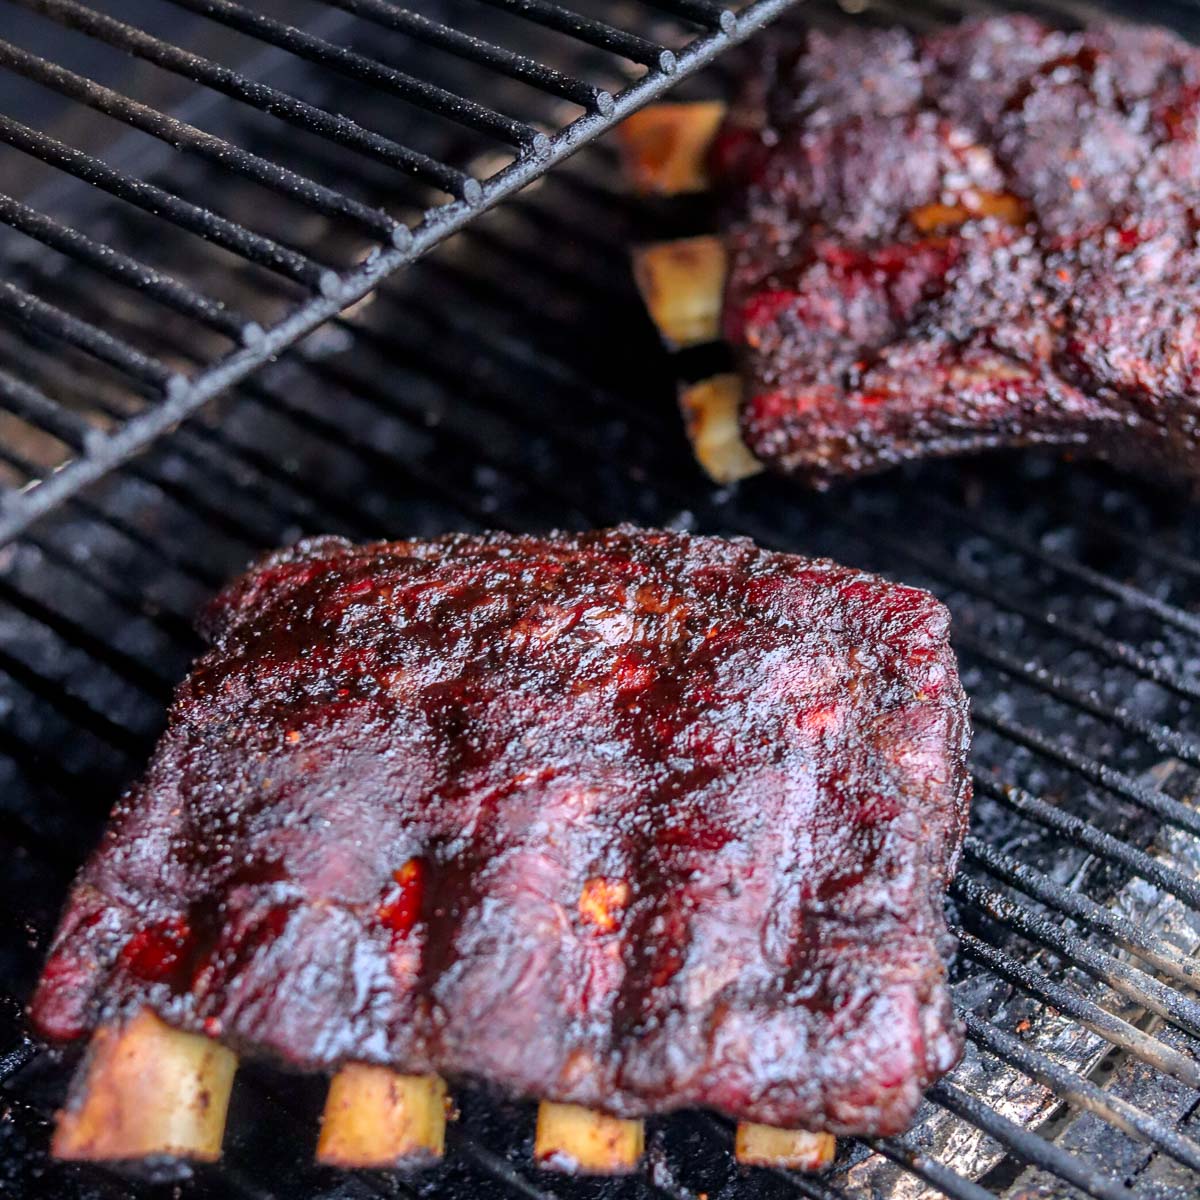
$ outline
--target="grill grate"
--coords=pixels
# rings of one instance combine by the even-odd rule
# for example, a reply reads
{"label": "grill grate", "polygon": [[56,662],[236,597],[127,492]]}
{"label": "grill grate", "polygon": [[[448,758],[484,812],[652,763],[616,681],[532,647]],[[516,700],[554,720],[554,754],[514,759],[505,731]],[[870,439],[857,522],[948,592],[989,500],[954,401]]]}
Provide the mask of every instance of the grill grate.
{"label": "grill grate", "polygon": [[[111,50],[147,63],[159,83],[190,84],[170,112],[6,40],[0,40],[0,67],[129,129],[129,163],[114,165],[104,158],[111,122],[98,122],[82,148],[11,116],[0,116],[0,137],[20,172],[24,155],[58,172],[30,205],[0,194],[0,220],[26,254],[29,238],[68,260],[126,286],[120,302],[139,310],[133,334],[118,334],[104,312],[88,320],[69,304],[10,282],[0,283],[0,319],[21,333],[0,355],[0,405],[20,421],[61,438],[59,402],[29,382],[25,362],[29,344],[61,345],[77,370],[91,374],[102,363],[127,393],[120,418],[80,406],[72,435],[34,461],[12,462],[0,498],[0,539],[6,539],[371,289],[386,277],[644,103],[783,11],[793,0],[756,0],[730,7],[713,0],[653,0],[649,13],[622,0],[604,0],[601,17],[584,15],[544,0],[450,0],[446,22],[379,0],[334,0],[276,5],[287,20],[230,0],[149,0],[149,14],[183,27],[177,43],[75,0],[9,0],[56,27],[65,53],[81,37],[86,62]],[[239,303],[214,293],[202,270],[166,269],[155,262],[155,244],[181,230],[228,253],[225,272],[238,275]],[[158,304],[185,321],[190,342],[205,351],[188,362],[145,345],[144,330],[159,320]],[[318,151],[301,169],[253,150],[254,141],[284,124]],[[377,195],[364,200],[358,172],[370,164],[388,169]],[[230,201],[247,180],[263,190],[259,204],[229,215]],[[114,245],[86,231],[113,222],[125,233]],[[190,48],[215,34],[222,57]],[[327,152],[348,154],[332,182]],[[422,149],[432,124],[445,144]],[[570,72],[546,65],[551,56],[573,61]],[[201,188],[187,171],[198,163],[206,168]],[[258,50],[249,70],[228,65]],[[163,162],[164,147],[184,152]]]}
{"label": "grill grate", "polygon": [[[903,1138],[847,1146],[829,1178],[738,1171],[729,1154],[731,1126],[699,1112],[651,1123],[647,1170],[629,1181],[575,1183],[528,1169],[533,1109],[466,1089],[447,1164],[408,1181],[308,1168],[323,1086],[249,1065],[238,1075],[225,1164],[180,1185],[180,1196],[585,1196],[844,1200],[868,1196],[1190,1198],[1200,1179],[1200,1002],[1195,985],[1200,925],[1200,812],[1192,802],[1200,759],[1200,527],[1194,507],[1102,472],[1023,457],[924,468],[819,498],[766,478],[715,495],[693,468],[672,404],[673,374],[636,302],[624,263],[628,243],[676,233],[679,214],[622,200],[606,148],[594,147],[478,222],[373,297],[116,470],[69,494],[0,557],[0,1169],[0,1197],[119,1197],[162,1193],[93,1168],[59,1166],[45,1159],[49,1115],[61,1097],[69,1066],[27,1039],[19,1017],[68,882],[120,787],[139,770],[161,725],[164,701],[197,647],[188,619],[215,587],[256,553],[306,533],[339,532],[355,538],[493,526],[528,530],[632,520],[751,535],[769,546],[829,555],[932,588],[952,607],[965,681],[975,700],[978,803],[951,909],[962,941],[954,988],[970,1034],[963,1066],[933,1090],[917,1127]],[[4,385],[21,426],[0,426],[0,462],[21,473],[68,449],[84,456],[97,435],[119,438],[151,409],[132,408],[124,375],[79,370],[55,342],[11,338],[0,348],[27,382]],[[29,259],[13,284],[185,376],[207,369],[192,323],[145,322],[145,310],[118,287]],[[244,144],[260,161],[316,171],[340,195],[351,195],[360,162],[265,123]],[[161,278],[221,282],[231,260],[182,233],[155,248]],[[94,246],[135,244],[138,214],[87,227]],[[225,196],[231,221],[255,212],[262,195],[251,174]],[[254,320],[257,275],[221,301]],[[384,196],[395,172],[384,163],[359,195]],[[339,6],[362,18],[375,0],[340,0]],[[202,172],[179,191],[195,200],[209,176]],[[527,0],[495,0],[497,10],[528,11]],[[813,20],[843,21],[834,9],[812,8]]]}

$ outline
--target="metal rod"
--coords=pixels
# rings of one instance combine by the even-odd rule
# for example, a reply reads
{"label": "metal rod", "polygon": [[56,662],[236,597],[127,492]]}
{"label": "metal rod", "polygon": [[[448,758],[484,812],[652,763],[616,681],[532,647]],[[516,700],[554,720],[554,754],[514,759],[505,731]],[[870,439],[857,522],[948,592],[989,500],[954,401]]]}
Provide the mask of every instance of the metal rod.
{"label": "metal rod", "polygon": [[479,183],[462,172],[363,127],[348,118],[311,105],[283,91],[255,81],[217,63],[191,53],[98,12],[74,0],[10,0],[72,28],[220,92],[301,129],[329,139],[433,185],[473,205],[482,196]]}
{"label": "metal rod", "polygon": [[68,643],[83,651],[109,672],[157,703],[164,704],[169,701],[175,682],[171,669],[154,659],[150,665],[118,648],[105,639],[97,636],[74,619],[52,608],[41,599],[19,588],[7,579],[0,577],[0,600]]}
{"label": "metal rod", "polygon": [[1121,1184],[1098,1173],[1094,1163],[1083,1161],[1035,1133],[1022,1128],[988,1107],[976,1098],[943,1081],[935,1085],[929,1093],[930,1099],[992,1137],[1022,1161],[1053,1173],[1098,1200],[1135,1200],[1134,1194]]}
{"label": "metal rod", "polygon": [[178,312],[198,320],[242,344],[251,345],[262,335],[261,327],[245,316],[172,277],[49,217],[0,192],[0,220],[30,237],[110,277],[155,299]]}
{"label": "metal rod", "polygon": [[1050,804],[1019,787],[1000,784],[988,777],[975,773],[974,778],[976,793],[986,795],[1009,808],[1070,839],[1094,853],[1124,866],[1155,886],[1170,893],[1195,909],[1200,910],[1200,883],[1188,877],[1146,853],[1097,828],[1087,821]]}
{"label": "metal rod", "polygon": [[18,73],[178,149],[194,153],[222,169],[232,171],[258,184],[329,216],[351,220],[384,241],[403,249],[412,238],[406,226],[385,212],[365,204],[207,132],[11,44],[0,39],[0,64]]}
{"label": "metal rod", "polygon": [[162,363],[125,344],[99,328],[67,313],[6,281],[0,280],[0,312],[43,334],[60,339],[119,369],[164,395],[177,394],[184,384],[183,377]]}
{"label": "metal rod", "polygon": [[[48,432],[75,451],[86,450],[92,429],[78,414],[56,403],[34,387],[0,368],[0,398],[6,408],[31,424]],[[33,463],[22,463],[20,469],[38,471]]]}
{"label": "metal rod", "polygon": [[972,835],[963,843],[966,858],[1009,885],[1018,888],[1031,897],[1101,932],[1138,956],[1158,971],[1169,975],[1184,986],[1195,988],[1200,984],[1200,962],[1181,954],[1162,940],[1138,928],[1131,920],[1077,892],[1054,882],[1050,877],[1019,861]]}
{"label": "metal rod", "polygon": [[1133,585],[1115,579],[1064,554],[1046,550],[1015,530],[966,508],[953,506],[937,497],[923,496],[919,502],[945,517],[963,523],[980,533],[1048,567],[1056,572],[1121,601],[1127,608],[1150,613],[1163,623],[1200,637],[1200,617],[1156,597]]}
{"label": "metal rod", "polygon": [[898,1138],[874,1138],[865,1140],[865,1144],[879,1154],[920,1178],[953,1200],[995,1200],[994,1194],[972,1181],[964,1178],[956,1172]]}
{"label": "metal rod", "polygon": [[[199,408],[250,371],[374,288],[381,280],[468,223],[477,213],[520,189],[637,108],[660,95],[673,80],[662,70],[652,71],[620,92],[610,117],[591,114],[580,118],[555,135],[550,153],[541,161],[521,160],[503,169],[483,183],[478,208],[450,205],[428,211],[414,232],[408,249],[385,249],[343,276],[337,294],[313,299],[267,330],[259,345],[234,352],[196,376],[181,394],[129,420],[124,426],[98,440],[90,452],[24,491],[19,504],[0,511],[0,542],[11,539],[38,517],[100,477]],[[732,33],[713,33],[697,38],[675,57],[676,74],[692,73],[790,8],[797,0],[753,0],[740,13]],[[69,0],[15,0],[70,24],[79,19],[92,26],[109,20]],[[121,37],[128,33],[141,48],[142,34],[117,22]]]}
{"label": "metal rod", "polygon": [[1200,1090],[1200,1067],[1192,1057],[1179,1051],[1110,1012],[1078,992],[1055,981],[1038,968],[1020,960],[969,932],[960,929],[956,932],[961,952],[1030,994],[1041,1002],[1076,1020],[1114,1045],[1191,1087]]}
{"label": "metal rod", "polygon": [[130,759],[144,755],[148,747],[145,740],[94,707],[88,702],[66,690],[64,684],[50,680],[24,662],[0,647],[0,670],[25,691],[47,702],[57,715],[69,721]]}
{"label": "metal rod", "polygon": [[192,648],[196,640],[191,622],[178,612],[158,606],[147,598],[142,591],[126,581],[123,575],[113,573],[107,574],[98,569],[91,554],[76,558],[42,535],[31,531],[25,535],[23,541],[35,547],[38,553],[61,570],[77,577],[96,590],[108,601],[156,627],[177,646]]}
{"label": "metal rod", "polygon": [[1015,1067],[1078,1107],[1092,1113],[1117,1128],[1158,1148],[1186,1166],[1200,1172],[1200,1144],[1115,1094],[1107,1093],[1090,1081],[1079,1076],[1005,1032],[982,1021],[970,1011],[961,1014],[970,1038],[1007,1064]]}
{"label": "metal rod", "polygon": [[1073,962],[1104,984],[1194,1036],[1200,1036],[1200,1005],[1172,987],[1164,984],[1145,973],[1094,947],[1056,923],[999,893],[983,887],[973,878],[960,874],[951,885],[952,894],[975,906],[980,911],[1028,938],[1045,946]]}
{"label": "metal rod", "polygon": [[1200,741],[1162,723],[1148,720],[1118,705],[1111,705],[1091,693],[1083,691],[1037,662],[1014,655],[958,628],[952,635],[955,646],[981,659],[1002,672],[1078,709],[1140,738],[1161,751],[1175,756],[1192,765],[1200,766]]}
{"label": "metal rod", "polygon": [[1200,577],[1200,560],[1160,544],[1150,536],[1141,531],[1129,532],[1115,523],[1089,514],[1089,524],[1107,538],[1120,542],[1136,551],[1139,555],[1151,558],[1173,570],[1192,577]]}
{"label": "metal rod", "polygon": [[500,140],[542,154],[549,148],[549,138],[535,127],[508,117],[486,106],[359,53],[248,9],[234,0],[169,0],[174,4],[281,48],[318,65],[331,68],[354,79],[368,83],[427,111]]}
{"label": "metal rod", "polygon": [[326,293],[339,282],[336,273],[301,254],[163,189],[117,171],[96,158],[0,114],[0,139],[15,147],[147,212],[233,252],[243,258],[274,270],[322,294]]}
{"label": "metal rod", "polygon": [[535,60],[433,20],[428,17],[401,7],[390,0],[326,0],[338,8],[387,28],[399,31],[417,40],[455,54],[459,57],[489,68],[603,115],[611,114],[614,96],[610,92],[552,68]]}
{"label": "metal rod", "polygon": [[1119,771],[1058,743],[1031,729],[1000,715],[989,706],[976,705],[971,714],[976,723],[999,733],[1011,741],[1067,768],[1090,782],[1188,832],[1200,837],[1200,811],[1136,780]]}
{"label": "metal rod", "polygon": [[1018,615],[1040,627],[1076,642],[1120,665],[1185,698],[1200,699],[1200,684],[1148,657],[1128,644],[1075,621],[1042,611],[1039,607],[1009,594],[997,596],[986,581],[956,566],[942,554],[919,547],[912,541],[882,533],[874,522],[846,511],[845,507],[827,506],[825,510],[831,518],[855,529],[865,541],[915,563],[947,583]]}
{"label": "metal rod", "polygon": [[675,53],[645,38],[626,32],[606,23],[582,15],[550,0],[483,0],[483,2],[577,39],[595,47],[618,54],[634,62],[658,69],[667,74],[673,74],[678,64]]}

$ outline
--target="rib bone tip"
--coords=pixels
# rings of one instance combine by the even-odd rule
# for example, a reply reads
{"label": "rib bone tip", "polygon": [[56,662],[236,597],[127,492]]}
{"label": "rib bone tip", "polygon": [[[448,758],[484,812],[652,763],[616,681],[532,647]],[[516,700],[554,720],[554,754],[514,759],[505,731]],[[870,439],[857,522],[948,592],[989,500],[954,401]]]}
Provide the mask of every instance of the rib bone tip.
{"label": "rib bone tip", "polygon": [[577,1105],[543,1101],[539,1107],[534,1150],[535,1162],[541,1167],[573,1174],[621,1174],[636,1170],[644,1148],[644,1126],[642,1121],[618,1118]]}
{"label": "rib bone tip", "polygon": [[422,1166],[442,1158],[444,1150],[445,1128],[449,1104],[446,1085],[438,1075],[405,1075],[384,1066],[355,1063],[345,1065],[333,1078],[325,1106],[316,1157],[320,1164],[345,1168],[385,1168]]}
{"label": "rib bone tip", "polygon": [[717,236],[704,235],[642,246],[632,253],[635,280],[648,312],[663,339],[672,347],[681,348],[719,340],[720,321],[727,264],[724,246]]}
{"label": "rib bone tip", "polygon": [[142,1009],[127,1022],[99,1027],[79,1069],[66,1106],[59,1113],[51,1150],[57,1159],[119,1162],[170,1159],[216,1161],[220,1156],[229,1097],[238,1061],[230,1050],[211,1039],[171,1028],[148,1009]]}
{"label": "rib bone tip", "polygon": [[683,390],[679,399],[687,430],[696,458],[710,477],[719,484],[731,484],[760,472],[763,468],[742,439],[739,422],[742,388],[740,378],[733,374],[720,374],[701,381]]}
{"label": "rib bone tip", "polygon": [[617,128],[616,136],[625,174],[633,190],[640,194],[668,196],[704,191],[709,187],[708,153],[717,131],[726,114],[726,105],[718,100],[687,103],[666,103],[651,105],[630,116]]}
{"label": "rib bone tip", "polygon": [[749,1122],[740,1122],[737,1128],[735,1139],[735,1156],[742,1165],[775,1167],[808,1171],[816,1171],[828,1167],[833,1161],[836,1151],[836,1139],[832,1134],[783,1129]]}

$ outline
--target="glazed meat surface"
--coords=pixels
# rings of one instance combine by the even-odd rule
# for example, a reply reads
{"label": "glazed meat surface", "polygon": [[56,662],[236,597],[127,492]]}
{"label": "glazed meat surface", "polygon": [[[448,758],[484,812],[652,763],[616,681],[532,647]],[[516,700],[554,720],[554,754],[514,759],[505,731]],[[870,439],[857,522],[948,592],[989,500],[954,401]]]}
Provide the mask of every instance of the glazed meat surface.
{"label": "glazed meat surface", "polygon": [[773,56],[752,80],[715,144],[713,168],[726,198],[726,234],[731,257],[724,316],[725,334],[741,351],[747,385],[742,411],[743,437],[758,458],[817,487],[916,458],[1005,446],[1049,445],[1195,484],[1200,477],[1200,218],[1196,205],[1200,176],[1200,52],[1166,31],[1111,24],[1071,33],[1053,30],[1026,16],[979,21],[918,37],[902,30],[809,34],[798,50]]}
{"label": "glazed meat surface", "polygon": [[824,561],[766,552],[750,543],[626,528],[579,535],[486,535],[356,546],[334,538],[311,541],[267,559],[225,589],[206,618],[212,645],[179,691],[147,776],[119,802],[101,845],[78,879],[31,1010],[39,1028],[68,1040],[136,1005],[149,1004],[170,1022],[306,1070],[359,1060],[487,1080],[515,1094],[562,1099],[629,1116],[699,1105],[775,1125],[841,1132],[893,1132],[908,1123],[924,1086],[951,1067],[961,1046],[945,983],[943,893],[957,859],[969,802],[966,705],[947,638],[947,612],[930,595]]}

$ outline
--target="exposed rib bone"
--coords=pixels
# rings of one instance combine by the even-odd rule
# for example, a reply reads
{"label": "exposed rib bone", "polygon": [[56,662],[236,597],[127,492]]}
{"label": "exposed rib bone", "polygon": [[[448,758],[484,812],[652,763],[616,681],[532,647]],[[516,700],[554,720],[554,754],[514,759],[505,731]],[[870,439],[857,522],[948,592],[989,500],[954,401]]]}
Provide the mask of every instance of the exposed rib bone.
{"label": "exposed rib bone", "polygon": [[347,1064],[333,1077],[325,1106],[316,1157],[321,1164],[346,1168],[383,1168],[404,1165],[418,1166],[440,1158],[443,1154],[448,1090],[443,1080],[435,1075],[403,1075],[387,1067],[363,1064]]}
{"label": "exposed rib bone", "polygon": [[742,389],[739,377],[732,374],[720,374],[701,381],[683,390],[680,395],[680,404],[689,437],[697,460],[714,481],[723,484],[732,483],[760,472],[764,468],[742,441],[738,420]]}
{"label": "exposed rib bone", "polygon": [[609,1174],[626,1173],[636,1168],[644,1147],[644,1127],[642,1121],[617,1118],[575,1105],[543,1101],[539,1107],[534,1153],[536,1163],[541,1166],[570,1173]]}
{"label": "exposed rib bone", "polygon": [[787,1130],[764,1125],[744,1122],[738,1124],[735,1140],[735,1154],[738,1161],[744,1165],[767,1166],[813,1171],[825,1168],[833,1161],[836,1151],[836,1140],[832,1134]]}
{"label": "exposed rib bone", "polygon": [[726,271],[725,248],[717,237],[706,235],[649,245],[635,250],[633,254],[634,275],[647,310],[665,341],[678,348],[714,341],[720,337],[720,318]]}
{"label": "exposed rib bone", "polygon": [[117,1161],[164,1157],[212,1161],[219,1159],[229,1097],[237,1065],[236,1055],[212,1039],[172,1029],[146,1008],[123,1025],[102,1027],[95,1033],[86,1058],[77,1075],[65,1108],[59,1112],[51,1153],[59,1159]]}
{"label": "exposed rib bone", "polygon": [[668,103],[652,105],[630,116],[617,128],[616,136],[625,174],[634,190],[643,195],[674,195],[707,190],[709,183],[707,161],[709,149],[726,111],[726,105],[719,101]]}

